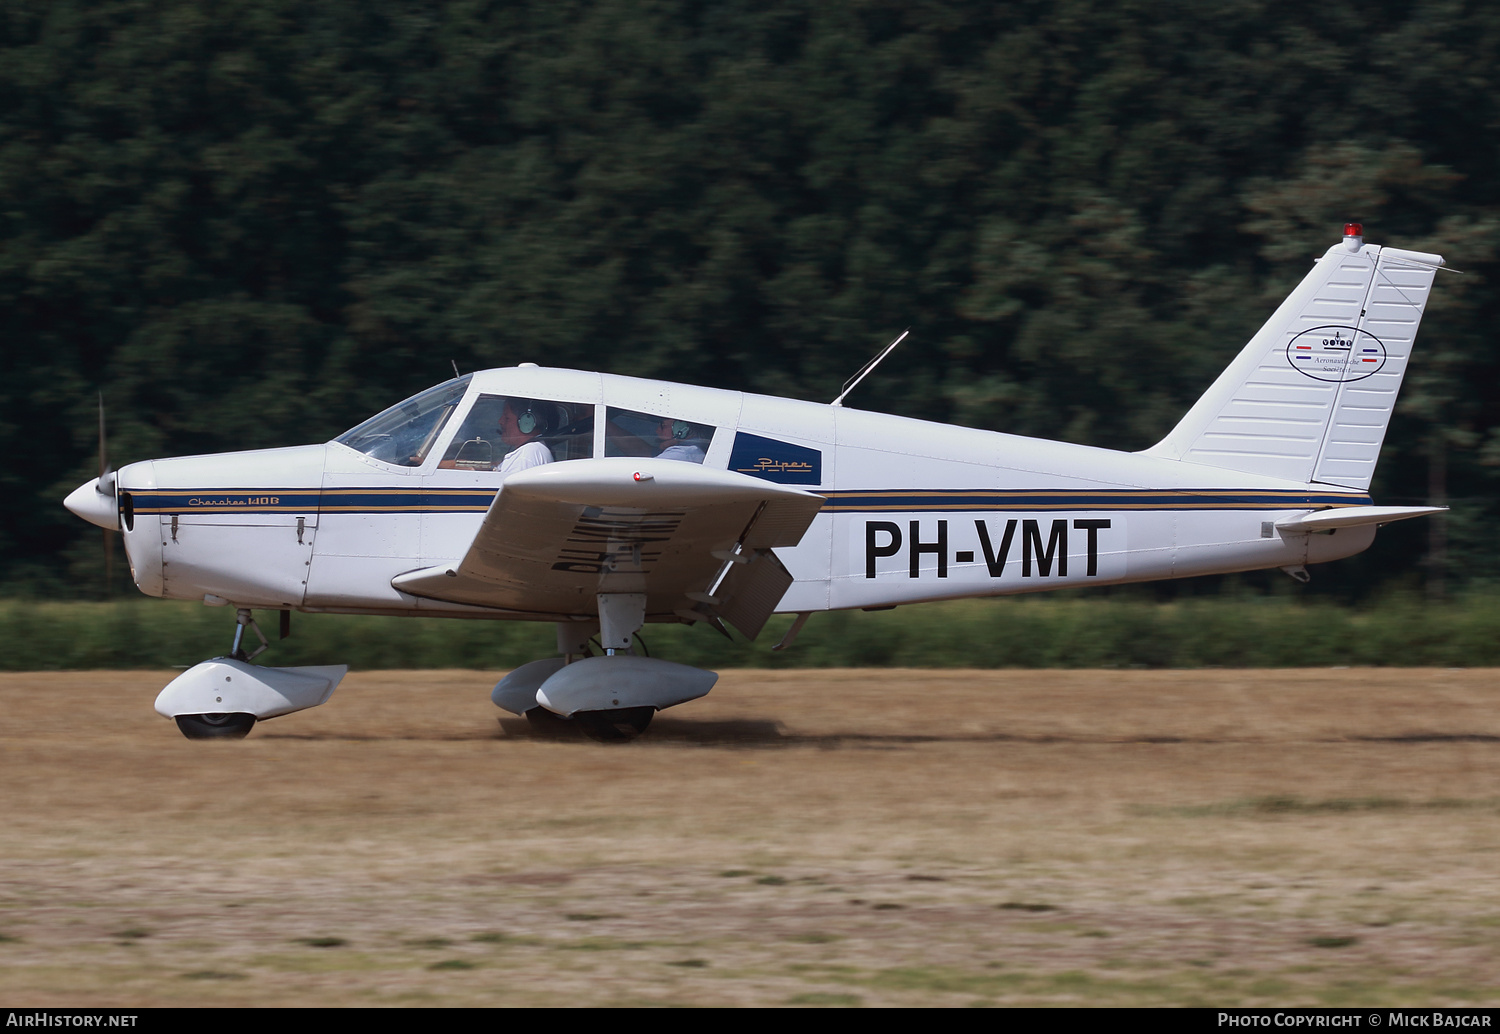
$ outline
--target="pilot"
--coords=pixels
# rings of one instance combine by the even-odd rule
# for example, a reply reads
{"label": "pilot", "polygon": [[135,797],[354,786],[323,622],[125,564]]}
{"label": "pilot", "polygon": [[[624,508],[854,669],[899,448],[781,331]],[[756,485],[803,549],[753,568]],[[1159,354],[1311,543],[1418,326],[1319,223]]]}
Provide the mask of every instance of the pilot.
{"label": "pilot", "polygon": [[706,455],[703,438],[690,438],[693,432],[692,425],[685,421],[669,418],[662,418],[657,429],[657,435],[662,447],[656,458],[677,460],[702,464]]}
{"label": "pilot", "polygon": [[543,408],[525,400],[512,399],[505,402],[498,427],[500,440],[509,450],[495,469],[505,475],[554,461],[551,450],[538,439],[548,431],[546,414]]}

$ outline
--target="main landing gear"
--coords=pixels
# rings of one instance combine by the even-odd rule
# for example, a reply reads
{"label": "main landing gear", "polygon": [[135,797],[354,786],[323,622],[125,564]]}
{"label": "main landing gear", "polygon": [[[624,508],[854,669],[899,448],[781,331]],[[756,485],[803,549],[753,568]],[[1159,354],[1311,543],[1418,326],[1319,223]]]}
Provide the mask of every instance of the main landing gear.
{"label": "main landing gear", "polygon": [[[497,684],[491,698],[498,707],[527,718],[533,730],[546,736],[582,733],[597,742],[618,743],[635,739],[645,731],[657,711],[706,695],[717,680],[717,673],[635,654],[632,643],[645,620],[646,594],[611,593],[597,595],[599,621],[560,622],[557,626],[559,657],[533,661],[516,669]],[[603,656],[594,656],[589,643],[597,630]]]}
{"label": "main landing gear", "polygon": [[656,709],[648,706],[588,712],[577,712],[570,718],[563,717],[537,704],[524,713],[534,735],[546,739],[573,739],[580,735],[601,743],[618,743],[629,742],[644,733],[653,719]]}
{"label": "main landing gear", "polygon": [[580,725],[586,736],[597,742],[606,743],[628,742],[636,738],[646,730],[654,716],[657,708],[650,706],[588,712],[576,712],[573,717]]}

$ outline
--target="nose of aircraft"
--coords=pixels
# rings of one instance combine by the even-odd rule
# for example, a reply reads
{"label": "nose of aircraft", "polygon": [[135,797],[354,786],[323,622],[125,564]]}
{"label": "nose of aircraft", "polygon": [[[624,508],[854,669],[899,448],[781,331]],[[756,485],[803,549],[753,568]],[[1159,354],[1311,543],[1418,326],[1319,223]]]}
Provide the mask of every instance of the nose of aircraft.
{"label": "nose of aircraft", "polygon": [[106,474],[102,485],[100,478],[95,478],[77,488],[65,498],[64,505],[77,516],[108,530],[119,530],[119,516],[115,488],[114,473]]}

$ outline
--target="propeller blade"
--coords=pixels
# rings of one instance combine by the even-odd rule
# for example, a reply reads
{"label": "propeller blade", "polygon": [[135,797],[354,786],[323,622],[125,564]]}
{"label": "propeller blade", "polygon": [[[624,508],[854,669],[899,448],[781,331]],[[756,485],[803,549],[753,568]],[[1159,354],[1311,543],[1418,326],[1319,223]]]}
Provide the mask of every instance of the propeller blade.
{"label": "propeller blade", "polygon": [[111,496],[115,495],[115,488],[114,479],[109,476],[112,472],[108,466],[104,402],[101,390],[98,395],[98,425],[99,479],[95,489],[100,495]]}
{"label": "propeller blade", "polygon": [[105,411],[103,398],[101,390],[98,394],[98,432],[99,470],[101,481],[109,469],[107,459]]}
{"label": "propeller blade", "polygon": [[[102,389],[98,394],[98,426],[99,480],[96,490],[102,495],[115,496],[114,478],[105,476],[111,473],[108,465],[105,410]],[[111,597],[114,583],[114,543],[113,532],[106,528],[103,532],[103,545],[105,560],[105,598]]]}

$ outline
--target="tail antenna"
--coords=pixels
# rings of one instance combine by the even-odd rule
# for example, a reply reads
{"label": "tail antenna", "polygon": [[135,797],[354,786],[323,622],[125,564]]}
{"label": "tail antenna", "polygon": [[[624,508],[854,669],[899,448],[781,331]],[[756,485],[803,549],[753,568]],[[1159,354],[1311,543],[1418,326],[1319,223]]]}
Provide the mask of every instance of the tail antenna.
{"label": "tail antenna", "polygon": [[845,382],[840,394],[830,405],[837,407],[841,406],[843,399],[899,345],[910,334],[910,328],[907,328],[875,357],[864,365],[858,372]]}

